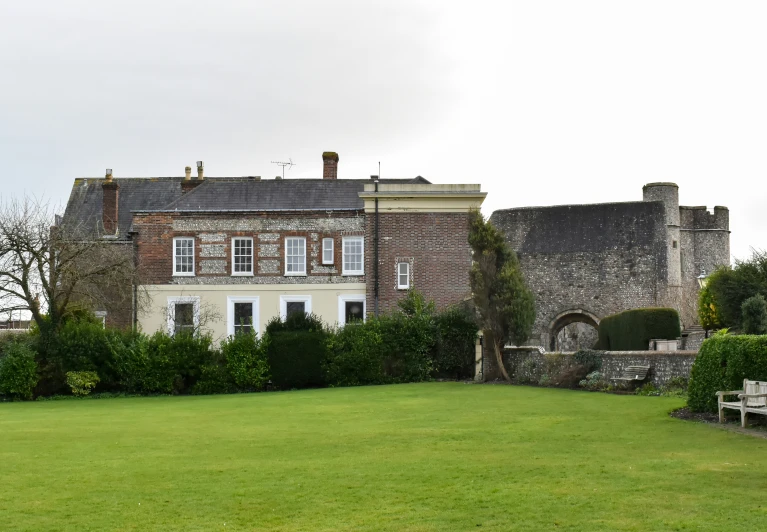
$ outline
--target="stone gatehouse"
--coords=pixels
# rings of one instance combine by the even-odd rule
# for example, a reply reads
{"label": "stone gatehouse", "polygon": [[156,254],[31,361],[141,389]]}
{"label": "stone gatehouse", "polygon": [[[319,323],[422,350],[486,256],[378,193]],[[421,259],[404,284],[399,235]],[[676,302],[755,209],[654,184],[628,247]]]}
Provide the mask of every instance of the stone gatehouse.
{"label": "stone gatehouse", "polygon": [[572,348],[574,333],[583,338],[583,330],[568,331],[572,324],[586,324],[596,327],[602,317],[628,309],[646,307],[670,307],[679,310],[683,328],[695,326],[699,280],[719,266],[730,263],[729,228],[729,210],[725,207],[680,207],[678,186],[672,183],[652,183],[644,186],[642,201],[598,204],[516,208],[494,211],[491,222],[504,232],[508,242],[518,255],[526,280],[536,297],[537,315],[531,344],[553,350]]}

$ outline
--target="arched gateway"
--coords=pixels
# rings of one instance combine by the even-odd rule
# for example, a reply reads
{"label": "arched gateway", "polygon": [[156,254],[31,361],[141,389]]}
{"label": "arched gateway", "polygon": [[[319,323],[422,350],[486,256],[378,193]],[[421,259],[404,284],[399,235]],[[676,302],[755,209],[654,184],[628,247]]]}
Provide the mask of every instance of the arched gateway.
{"label": "arched gateway", "polygon": [[[595,338],[595,332],[600,322],[600,318],[594,314],[584,309],[579,308],[577,309],[571,309],[560,313],[551,320],[548,327],[548,339],[547,346],[550,351],[571,350],[566,348],[564,350],[561,345],[565,340],[560,333],[570,325],[579,323],[587,325],[594,329],[593,337]],[[591,347],[591,345],[582,345],[579,347]]]}

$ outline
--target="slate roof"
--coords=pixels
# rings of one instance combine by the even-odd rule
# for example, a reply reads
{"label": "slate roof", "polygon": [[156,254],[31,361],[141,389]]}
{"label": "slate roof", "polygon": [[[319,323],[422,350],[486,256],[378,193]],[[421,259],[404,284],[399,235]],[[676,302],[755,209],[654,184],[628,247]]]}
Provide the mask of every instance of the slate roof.
{"label": "slate roof", "polygon": [[[119,184],[118,238],[126,239],[131,225],[133,212],[229,212],[304,210],[361,210],[364,206],[363,201],[358,195],[371,180],[367,179],[345,179],[333,180],[311,179],[259,180],[248,178],[206,178],[204,182],[185,194],[180,193],[183,177],[160,177],[156,178],[114,178],[114,182]],[[102,227],[103,178],[77,178],[74,183],[63,218],[63,224],[78,224],[89,234],[97,234]],[[381,183],[430,183],[425,178],[419,176],[412,179],[382,179]]]}

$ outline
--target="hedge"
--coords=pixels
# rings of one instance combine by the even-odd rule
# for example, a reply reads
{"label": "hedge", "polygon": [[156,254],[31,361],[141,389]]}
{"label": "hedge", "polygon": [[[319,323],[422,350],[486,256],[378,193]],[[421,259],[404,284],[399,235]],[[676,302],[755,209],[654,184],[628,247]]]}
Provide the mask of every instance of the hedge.
{"label": "hedge", "polygon": [[661,339],[672,340],[681,336],[680,318],[676,310],[669,308],[643,308],[626,311],[609,316],[601,320],[598,329],[598,341],[594,349],[601,350],[624,351],[635,351],[648,350],[650,339]]}
{"label": "hedge", "polygon": [[767,380],[767,335],[722,335],[718,334],[704,341],[692,368],[688,392],[688,405],[691,410],[698,412],[717,412],[717,401],[716,392],[742,389],[743,380]]}

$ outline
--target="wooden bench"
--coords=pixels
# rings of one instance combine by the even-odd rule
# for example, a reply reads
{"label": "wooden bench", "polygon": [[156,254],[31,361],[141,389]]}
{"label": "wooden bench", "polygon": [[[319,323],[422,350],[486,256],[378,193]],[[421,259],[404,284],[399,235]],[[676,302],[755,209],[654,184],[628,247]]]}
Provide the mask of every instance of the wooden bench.
{"label": "wooden bench", "polygon": [[[719,423],[724,422],[724,409],[726,408],[741,411],[741,426],[746,427],[748,413],[767,415],[767,382],[757,381],[751,381],[744,378],[743,390],[733,391],[722,391],[716,392],[718,399],[718,403]],[[723,397],[737,395],[739,401],[726,402]]]}
{"label": "wooden bench", "polygon": [[624,381],[628,382],[635,381],[640,382],[646,379],[650,368],[650,366],[629,366],[623,370],[620,377],[613,379],[619,381]]}

